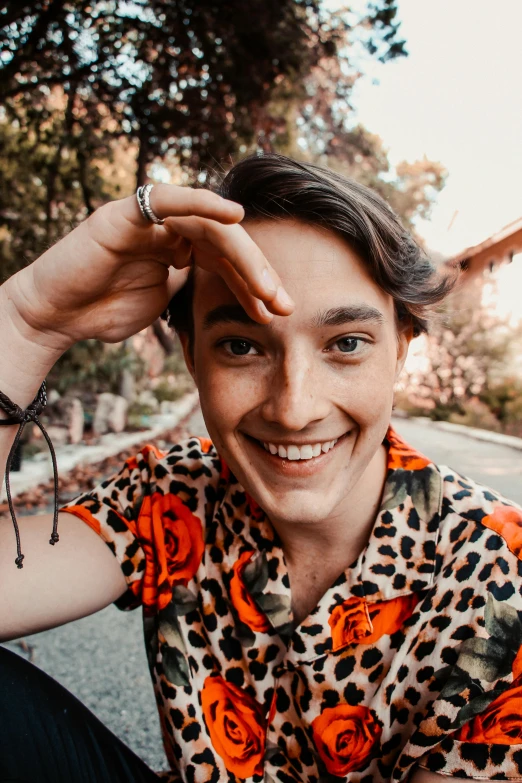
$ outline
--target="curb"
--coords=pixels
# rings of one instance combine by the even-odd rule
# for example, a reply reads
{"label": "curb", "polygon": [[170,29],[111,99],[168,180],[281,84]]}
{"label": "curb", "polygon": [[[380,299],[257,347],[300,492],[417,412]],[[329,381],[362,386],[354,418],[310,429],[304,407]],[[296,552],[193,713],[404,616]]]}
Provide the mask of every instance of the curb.
{"label": "curb", "polygon": [[[169,413],[151,417],[153,424],[149,429],[130,433],[109,433],[102,436],[96,445],[69,444],[55,448],[59,475],[63,475],[79,465],[96,463],[117,454],[121,451],[145,440],[156,438],[174,427],[195,408],[199,398],[197,392],[190,392],[173,404],[173,410]],[[49,452],[43,452],[36,457],[23,461],[21,471],[10,474],[11,495],[14,497],[50,479],[53,475],[51,458]],[[4,502],[7,498],[4,481],[0,491],[0,501]]]}
{"label": "curb", "polygon": [[465,436],[472,439],[509,447],[522,452],[522,438],[507,435],[482,429],[469,427],[464,425],[441,421],[434,421],[426,417],[407,417],[409,420],[422,425]]}

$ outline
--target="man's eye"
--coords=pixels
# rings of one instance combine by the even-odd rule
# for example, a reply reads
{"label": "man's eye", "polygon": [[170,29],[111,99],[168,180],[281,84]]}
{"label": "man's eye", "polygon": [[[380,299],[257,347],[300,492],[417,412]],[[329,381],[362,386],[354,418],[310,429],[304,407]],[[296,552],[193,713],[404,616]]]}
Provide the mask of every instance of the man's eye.
{"label": "man's eye", "polygon": [[339,340],[335,343],[341,352],[346,353],[354,353],[362,342],[363,344],[364,342],[363,338],[353,337],[346,337]]}
{"label": "man's eye", "polygon": [[222,344],[228,352],[236,356],[244,356],[248,355],[251,350],[255,350],[251,343],[247,341],[238,339],[224,341]]}

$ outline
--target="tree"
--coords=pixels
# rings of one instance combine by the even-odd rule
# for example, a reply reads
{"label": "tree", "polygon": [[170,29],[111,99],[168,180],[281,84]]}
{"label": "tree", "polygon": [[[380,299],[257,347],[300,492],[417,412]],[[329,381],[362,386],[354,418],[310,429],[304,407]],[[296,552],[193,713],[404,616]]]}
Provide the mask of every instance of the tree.
{"label": "tree", "polygon": [[[459,290],[446,302],[444,312],[433,318],[429,334],[425,338],[423,355],[419,365],[407,373],[405,387],[411,405],[425,411],[435,418],[459,421],[459,417],[467,417],[474,408],[479,416],[483,410],[490,411],[489,418],[493,420],[501,410],[494,410],[493,398],[498,398],[507,378],[512,371],[512,361],[522,337],[522,327],[514,331],[508,321],[498,316],[492,307],[482,305],[482,284],[479,279],[475,284]],[[504,403],[512,401],[509,394]]]}
{"label": "tree", "polygon": [[[150,163],[174,159],[183,170],[194,174],[210,165],[254,148],[272,149],[282,124],[290,134],[293,117],[275,109],[274,95],[285,93],[297,104],[306,97],[305,79],[312,73],[336,72],[339,56],[347,63],[351,33],[355,25],[367,51],[383,61],[406,53],[398,32],[396,0],[375,0],[359,18],[345,12],[332,13],[318,0],[251,0],[246,15],[244,3],[234,0],[207,2],[156,0],[39,0],[34,2],[7,0],[0,11],[0,94],[4,113],[0,120],[0,155],[9,160],[0,183],[0,240],[3,244],[2,274],[4,278],[34,258],[69,227],[118,192],[118,181],[105,175],[124,145],[130,170],[132,157],[136,184],[144,183]],[[337,95],[346,99],[354,82],[346,67],[337,82]],[[167,352],[173,344],[157,322],[154,332]]]}
{"label": "tree", "polygon": [[[12,112],[12,98],[20,101],[28,113],[36,97],[60,86],[68,98],[64,135],[77,150],[78,166],[101,137],[125,137],[136,145],[136,184],[144,182],[147,164],[173,150],[192,171],[236,152],[242,142],[249,144],[271,122],[266,110],[275,87],[286,80],[297,93],[305,76],[320,62],[335,62],[341,42],[345,44],[351,27],[346,14],[325,11],[320,0],[250,0],[247,14],[242,0],[206,2],[155,0],[135,0],[131,4],[115,0],[40,0],[36,2],[6,1],[0,16],[1,75],[0,98]],[[404,43],[399,39],[395,0],[377,0],[359,21],[366,33],[365,48],[383,60],[404,54]],[[104,110],[110,113],[110,123],[104,121]],[[80,121],[83,133],[74,133]]]}
{"label": "tree", "polygon": [[[36,256],[102,202],[128,192],[144,181],[152,164],[159,162],[161,175],[171,165],[181,174],[204,180],[207,166],[257,149],[286,151],[340,167],[378,189],[409,220],[426,201],[426,181],[417,182],[418,172],[400,175],[396,187],[381,176],[390,169],[381,141],[361,127],[350,127],[352,86],[361,74],[352,63],[352,54],[364,48],[369,56],[384,61],[406,54],[400,35],[395,0],[375,0],[358,16],[343,9],[333,14],[320,0],[250,0],[247,13],[241,0],[206,2],[158,0],[7,0],[0,11],[0,98],[3,103],[0,126],[0,212],[1,273],[4,279]],[[172,349],[172,339],[157,322],[154,332],[167,353]]]}

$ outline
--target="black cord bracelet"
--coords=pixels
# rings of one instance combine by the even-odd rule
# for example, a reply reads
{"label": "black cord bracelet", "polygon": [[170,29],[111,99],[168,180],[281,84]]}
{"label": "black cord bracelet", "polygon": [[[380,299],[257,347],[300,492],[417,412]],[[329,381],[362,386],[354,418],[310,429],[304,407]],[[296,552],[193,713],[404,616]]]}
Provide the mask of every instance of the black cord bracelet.
{"label": "black cord bracelet", "polygon": [[15,515],[11,494],[9,475],[14,455],[21,438],[25,425],[30,422],[34,422],[40,429],[50,449],[53,467],[54,491],[54,502],[53,529],[49,542],[52,546],[60,539],[57,532],[58,518],[58,475],[56,454],[49,435],[40,421],[39,416],[47,404],[46,384],[44,380],[32,403],[24,411],[0,390],[0,408],[8,415],[8,419],[0,419],[0,426],[20,425],[7,458],[5,478],[7,496],[9,509],[14,526],[17,545],[17,555],[15,562],[18,568],[22,568],[24,556],[21,552],[20,537],[18,525]]}

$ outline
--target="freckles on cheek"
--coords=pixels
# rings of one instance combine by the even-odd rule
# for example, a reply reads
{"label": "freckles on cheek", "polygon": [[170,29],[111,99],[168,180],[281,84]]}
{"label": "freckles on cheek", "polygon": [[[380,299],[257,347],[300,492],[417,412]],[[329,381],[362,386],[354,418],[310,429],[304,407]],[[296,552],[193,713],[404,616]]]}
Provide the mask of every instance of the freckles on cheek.
{"label": "freckles on cheek", "polygon": [[389,367],[381,366],[370,372],[361,373],[360,378],[345,379],[338,391],[343,401],[343,406],[348,414],[361,424],[365,422],[371,424],[385,417],[389,416],[393,400],[394,386],[394,377]]}
{"label": "freckles on cheek", "polygon": [[198,388],[202,403],[218,427],[223,431],[223,424],[233,425],[240,421],[242,417],[258,404],[260,386],[248,372],[235,369],[208,366],[198,381]]}

